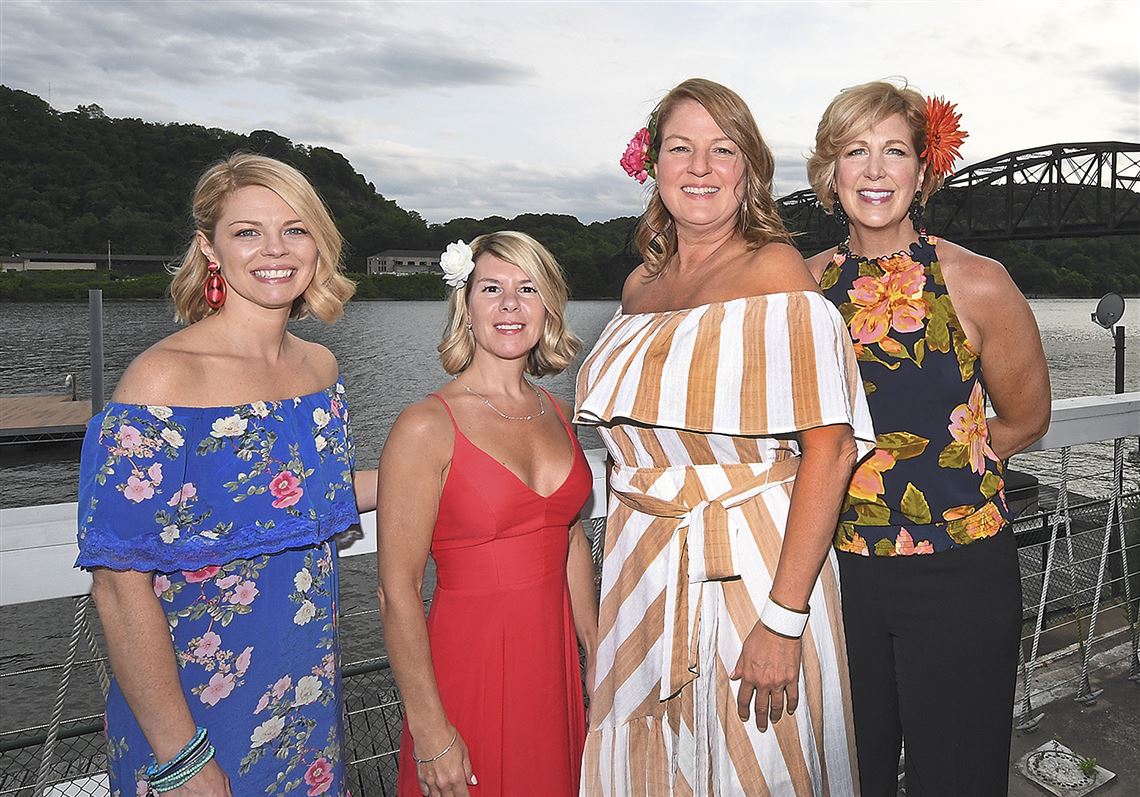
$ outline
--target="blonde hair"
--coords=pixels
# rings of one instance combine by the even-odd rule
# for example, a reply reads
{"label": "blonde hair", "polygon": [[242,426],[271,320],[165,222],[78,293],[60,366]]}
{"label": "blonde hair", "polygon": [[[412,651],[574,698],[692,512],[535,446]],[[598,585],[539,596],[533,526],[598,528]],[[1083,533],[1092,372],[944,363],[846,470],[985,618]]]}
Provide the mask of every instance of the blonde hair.
{"label": "blonde hair", "polygon": [[[926,125],[926,101],[922,94],[904,83],[900,87],[888,81],[873,81],[845,89],[831,101],[818,124],[814,149],[807,166],[808,178],[818,200],[828,213],[833,213],[836,195],[835,168],[844,147],[858,134],[897,114],[901,114],[911,134],[911,143],[917,158],[925,147]],[[920,161],[923,170],[920,201],[924,206],[931,195],[941,187],[945,177],[934,175],[931,162]]]}
{"label": "blonde hair", "polygon": [[[581,340],[566,326],[564,312],[569,290],[562,269],[548,249],[529,235],[514,231],[500,231],[478,236],[471,244],[472,256],[475,261],[482,255],[490,254],[521,269],[534,284],[546,310],[545,324],[540,340],[527,356],[526,373],[539,377],[560,372],[570,364],[581,346]],[[473,283],[473,271],[464,286],[451,292],[448,309],[448,319],[443,338],[438,348],[442,365],[448,374],[459,374],[471,365],[475,351],[474,337],[466,328],[470,318],[468,299]]]}
{"label": "blonde hair", "polygon": [[[312,315],[327,323],[337,320],[343,313],[344,304],[355,292],[356,284],[344,275],[341,259],[343,240],[325,205],[307,178],[294,167],[272,158],[246,153],[236,153],[207,169],[199,179],[192,196],[192,216],[196,230],[211,241],[228,199],[236,190],[251,186],[264,187],[279,195],[300,217],[317,245],[318,259],[316,271],[310,284],[292,307],[290,318],[304,318]],[[196,234],[191,240],[169,286],[177,320],[190,324],[217,312],[206,304],[203,294],[203,284],[207,275],[207,256],[201,251]]]}
{"label": "blonde hair", "polygon": [[[650,115],[649,128],[656,131],[651,147],[655,160],[659,153],[660,140],[669,117],[682,101],[693,100],[700,104],[724,133],[740,150],[744,157],[744,195],[738,214],[738,231],[752,249],[773,241],[791,243],[791,238],[777,209],[772,193],[775,164],[772,152],[765,142],[747,105],[734,91],[707,79],[693,78],[683,82],[668,92]],[[677,250],[677,236],[673,219],[661,198],[655,181],[650,191],[649,201],[636,230],[634,241],[644,260],[644,267],[651,276],[659,274]]]}

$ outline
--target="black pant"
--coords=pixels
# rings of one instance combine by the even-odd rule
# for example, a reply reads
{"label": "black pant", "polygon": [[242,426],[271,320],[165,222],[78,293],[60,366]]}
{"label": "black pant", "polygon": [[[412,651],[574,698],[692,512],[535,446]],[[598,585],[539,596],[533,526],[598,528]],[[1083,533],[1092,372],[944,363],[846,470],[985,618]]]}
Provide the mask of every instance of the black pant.
{"label": "black pant", "polygon": [[1006,529],[991,538],[977,541],[963,548],[926,555],[881,558],[839,553],[843,611],[847,643],[862,797],[894,797],[897,792],[897,767],[903,739],[908,797],[1006,797],[1017,661],[1022,609],[1018,558],[1012,530]]}

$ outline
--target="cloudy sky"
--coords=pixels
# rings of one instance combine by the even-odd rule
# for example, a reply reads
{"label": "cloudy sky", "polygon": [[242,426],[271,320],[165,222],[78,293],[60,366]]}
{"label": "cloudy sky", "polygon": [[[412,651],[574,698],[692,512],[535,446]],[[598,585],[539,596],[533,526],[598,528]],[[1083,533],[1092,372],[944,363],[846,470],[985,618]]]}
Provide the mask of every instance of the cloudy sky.
{"label": "cloudy sky", "polygon": [[661,95],[685,77],[704,76],[725,83],[746,98],[777,157],[776,192],[781,195],[806,186],[805,161],[820,113],[839,88],[868,80],[902,75],[923,92],[941,94],[958,103],[970,135],[963,152],[967,163],[1015,150],[1068,141],[1140,139],[1140,3],[1123,2],[673,2],[389,2],[184,0],[1,0],[0,5],[0,83],[37,94],[62,111],[97,102],[109,115],[194,123],[244,132],[269,128],[297,142],[337,149],[386,196],[432,221],[534,212],[566,212],[588,221],[640,213],[644,193],[616,164],[626,142]]}

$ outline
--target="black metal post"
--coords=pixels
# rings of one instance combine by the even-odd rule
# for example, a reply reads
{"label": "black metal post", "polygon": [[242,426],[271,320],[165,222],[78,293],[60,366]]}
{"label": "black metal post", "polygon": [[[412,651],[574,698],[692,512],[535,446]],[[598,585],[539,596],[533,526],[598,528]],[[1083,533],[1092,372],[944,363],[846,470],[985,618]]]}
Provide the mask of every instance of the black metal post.
{"label": "black metal post", "polygon": [[1123,325],[1116,325],[1114,332],[1115,374],[1115,391],[1118,395],[1124,392],[1124,376],[1125,328]]}
{"label": "black metal post", "polygon": [[103,320],[102,289],[89,289],[89,341],[91,368],[91,402],[92,416],[98,413],[104,408],[104,393],[103,366],[104,362],[103,341]]}

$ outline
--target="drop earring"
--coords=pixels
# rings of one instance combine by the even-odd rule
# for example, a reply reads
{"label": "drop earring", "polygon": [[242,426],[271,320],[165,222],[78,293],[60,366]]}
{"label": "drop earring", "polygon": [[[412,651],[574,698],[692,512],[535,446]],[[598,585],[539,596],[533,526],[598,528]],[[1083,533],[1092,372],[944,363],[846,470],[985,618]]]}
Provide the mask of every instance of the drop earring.
{"label": "drop earring", "polygon": [[220,267],[216,262],[210,261],[207,265],[208,274],[203,287],[203,296],[208,306],[215,310],[221,308],[225,303],[227,291],[227,285],[221,274]]}
{"label": "drop earring", "polygon": [[837,194],[833,201],[833,215],[837,223],[844,227],[848,226],[850,222],[849,218],[841,204]]}
{"label": "drop earring", "polygon": [[920,232],[924,229],[923,220],[925,209],[921,202],[921,191],[916,191],[908,212],[910,219],[915,230]]}

